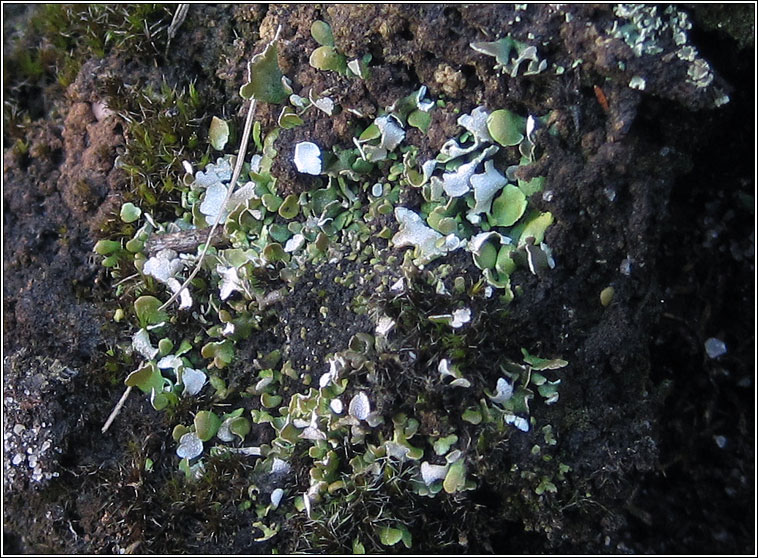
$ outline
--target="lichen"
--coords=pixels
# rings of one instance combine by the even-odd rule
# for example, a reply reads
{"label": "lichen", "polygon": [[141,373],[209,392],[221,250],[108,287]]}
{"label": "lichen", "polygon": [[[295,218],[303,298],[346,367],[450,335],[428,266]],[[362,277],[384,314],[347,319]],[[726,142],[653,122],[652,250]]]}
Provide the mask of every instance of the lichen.
{"label": "lichen", "polygon": [[[211,458],[225,453],[253,457],[257,480],[251,484],[246,505],[256,506],[263,540],[276,536],[280,525],[273,517],[283,509],[302,511],[313,524],[328,521],[333,509],[358,492],[368,499],[385,497],[373,479],[388,478],[407,497],[457,496],[476,488],[481,472],[456,423],[440,416],[446,431],[422,437],[419,418],[390,405],[381,390],[378,370],[403,357],[396,334],[408,335],[408,322],[382,308],[381,296],[410,297],[418,287],[417,275],[423,271],[447,307],[416,314],[433,339],[441,339],[446,352],[435,359],[438,373],[423,380],[435,391],[456,390],[463,393],[460,406],[449,411],[467,425],[467,437],[502,437],[529,432],[539,421],[528,407],[536,392],[548,406],[558,401],[558,381],[536,373],[536,367],[502,358],[492,395],[461,349],[487,313],[473,308],[501,308],[514,298],[510,277],[520,266],[538,274],[536,258],[551,253],[543,239],[553,217],[533,211],[522,186],[509,183],[509,170],[538,159],[540,135],[535,118],[477,107],[457,118],[462,132],[446,142],[436,158],[417,164],[418,147],[408,143],[409,127],[427,128],[436,105],[421,86],[387,107],[348,146],[321,147],[313,141],[299,141],[289,154],[274,148],[280,132],[304,125],[305,112],[316,106],[309,118],[333,118],[334,101],[293,93],[278,67],[274,42],[251,62],[250,72],[265,72],[264,86],[243,86],[241,94],[281,105],[276,127],[264,134],[259,124],[253,127],[254,154],[246,154],[239,180],[231,185],[233,158],[227,154],[206,165],[187,162],[174,215],[157,219],[145,211],[124,257],[120,242],[99,245],[99,252],[113,259],[114,278],[133,266],[132,285],[142,290],[157,280],[160,288],[179,293],[181,279],[206,251],[199,246],[183,254],[168,249],[148,256],[145,246],[149,235],[195,231],[218,221],[223,224],[223,244],[208,250],[202,265],[204,279],[184,287],[179,308],[166,313],[152,294],[139,298],[133,312],[139,326],[131,349],[145,361],[127,377],[127,385],[145,391],[155,409],[170,411],[187,404],[195,410],[192,422],[174,425],[177,465],[190,482],[201,482]],[[369,333],[356,331],[347,344],[326,355],[315,367],[295,367],[288,357],[297,338],[306,339],[309,328],[294,329],[278,318],[275,307],[302,287],[305,274],[317,278],[333,275],[334,292],[350,298],[347,310],[325,301],[316,308],[319,323],[335,327],[330,315],[341,310],[371,317]],[[375,523],[349,528],[350,537],[364,544],[376,536],[383,545],[412,544],[410,532],[396,527],[398,519],[388,508]],[[312,177],[313,187],[298,194],[283,192],[271,170],[277,157],[289,158],[298,172]],[[243,360],[251,338],[276,323],[280,347],[246,365]],[[457,251],[468,251],[482,275],[471,277],[461,269],[454,278],[447,260]],[[298,482],[289,469],[274,473],[279,465],[289,467],[307,453],[305,482]],[[314,35],[329,43],[324,26],[316,26]],[[379,298],[362,294],[368,284],[375,285]],[[418,208],[409,204],[413,192],[425,200]],[[251,437],[265,431],[265,444]],[[221,414],[230,405],[238,410]]]}

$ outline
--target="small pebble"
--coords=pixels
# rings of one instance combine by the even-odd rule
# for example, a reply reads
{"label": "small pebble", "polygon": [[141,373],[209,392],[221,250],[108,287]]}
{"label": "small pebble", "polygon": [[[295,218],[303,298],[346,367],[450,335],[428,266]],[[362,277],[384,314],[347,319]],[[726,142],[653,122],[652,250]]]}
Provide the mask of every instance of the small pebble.
{"label": "small pebble", "polygon": [[715,338],[710,338],[705,341],[704,347],[709,358],[715,359],[727,353],[727,348],[724,342],[719,339]]}

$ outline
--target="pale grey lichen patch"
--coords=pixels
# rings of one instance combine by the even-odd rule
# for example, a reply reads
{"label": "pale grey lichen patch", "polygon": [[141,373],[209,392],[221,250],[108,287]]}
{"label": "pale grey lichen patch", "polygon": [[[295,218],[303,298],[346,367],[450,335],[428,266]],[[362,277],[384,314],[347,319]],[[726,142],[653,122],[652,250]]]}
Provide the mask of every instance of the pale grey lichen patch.
{"label": "pale grey lichen patch", "polygon": [[[693,27],[686,12],[680,10],[675,6],[669,6],[659,12],[659,7],[641,4],[622,4],[614,6],[614,14],[618,17],[606,31],[610,36],[624,40],[631,48],[636,56],[655,55],[669,51],[675,51],[677,58],[688,63],[687,73],[689,82],[699,88],[706,88],[713,82],[714,74],[708,62],[698,56],[697,48],[689,44],[688,31]],[[644,85],[639,88],[640,82],[637,82],[637,89],[643,89]],[[630,81],[630,87],[634,87]]]}
{"label": "pale grey lichen patch", "polygon": [[293,93],[289,96],[289,100],[290,104],[299,109],[306,109],[310,104],[310,100],[307,98]]}
{"label": "pale grey lichen patch", "polygon": [[186,309],[192,307],[193,301],[192,296],[187,288],[182,289],[181,288],[181,283],[176,279],[172,277],[168,279],[166,283],[174,294],[181,289],[180,293],[180,309]]}
{"label": "pale grey lichen patch", "polygon": [[388,455],[402,463],[406,461],[410,451],[408,447],[392,441],[386,441],[384,446]]}
{"label": "pale grey lichen patch", "polygon": [[709,64],[704,59],[696,59],[688,66],[688,77],[698,88],[706,87],[712,83],[714,76]]}
{"label": "pale grey lichen patch", "polygon": [[314,99],[312,95],[312,89],[309,93],[309,97],[312,104],[314,106],[329,116],[333,115],[335,108],[335,104],[332,98],[327,96]]}
{"label": "pale grey lichen patch", "polygon": [[484,136],[477,136],[483,141],[473,141],[470,145],[462,146],[456,138],[451,138],[441,147],[438,161],[443,162],[458,158],[475,152],[486,145],[488,146],[485,148],[473,159],[469,162],[481,162],[493,156],[500,148],[493,145],[487,145],[493,143],[488,129],[487,133],[490,141],[484,141]]}
{"label": "pale grey lichen patch", "polygon": [[492,201],[495,196],[507,183],[507,179],[499,172],[494,167],[493,160],[485,161],[484,169],[484,173],[471,175],[470,181],[474,192],[475,205],[467,214],[467,219],[474,224],[478,224],[480,220],[478,216],[482,213],[489,213]]}
{"label": "pale grey lichen patch", "polygon": [[[166,249],[160,251],[146,261],[143,267],[143,273],[152,277],[169,287],[174,294],[181,288],[181,283],[175,278],[177,274],[181,272],[187,263],[178,256],[176,252],[170,249]],[[191,308],[193,301],[188,289],[184,288],[180,294],[180,309]]]}
{"label": "pale grey lichen patch", "polygon": [[263,158],[261,154],[255,154],[251,157],[250,168],[251,171],[257,173],[261,171],[261,166]]}
{"label": "pale grey lichen patch", "polygon": [[[378,274],[388,249],[370,242],[371,233],[390,240],[390,248],[412,247],[399,258],[393,254],[388,267],[399,263],[408,285],[394,274],[381,283],[393,293],[411,290],[411,274],[436,258],[467,245],[468,238],[483,230],[487,236],[476,242],[486,247],[487,271],[498,270],[498,288],[508,288],[506,271],[512,266],[510,246],[495,252],[498,238],[503,245],[506,233],[517,238],[521,229],[509,229],[515,222],[466,223],[466,211],[473,207],[475,216],[489,212],[507,181],[494,165],[518,167],[518,142],[503,144],[487,124],[491,116],[483,106],[457,119],[465,131],[451,144],[449,153],[418,166],[419,146],[397,149],[405,139],[405,125],[422,130],[432,103],[424,100],[424,87],[373,121],[356,142],[364,160],[335,148],[323,157],[317,145],[304,141],[294,148],[295,165],[300,172],[330,175],[318,180],[320,189],[282,197],[269,173],[275,152],[271,145],[276,132],[255,142],[265,155],[259,161],[260,177],[238,189],[240,202],[250,201],[234,213],[223,232],[232,234],[232,249],[220,248],[211,252],[209,289],[201,291],[198,317],[203,314],[203,328],[214,340],[201,349],[202,358],[213,359],[212,367],[222,368],[241,355],[233,350],[250,318],[257,319],[266,283],[258,280],[258,267],[284,263],[280,277],[290,285],[298,279],[294,270],[314,261],[338,264],[346,256],[347,244],[361,248]],[[291,363],[263,365],[247,392],[260,398],[261,407],[247,408],[256,424],[270,424],[277,436],[264,448],[225,448],[229,451],[265,457],[263,468],[294,456],[292,449],[303,440],[312,441],[315,474],[301,502],[309,514],[325,494],[327,469],[333,467],[344,442],[358,449],[366,440],[378,440],[370,430],[390,418],[384,396],[365,387],[374,383],[371,360],[392,346],[387,336],[397,323],[372,307],[367,319],[376,321],[376,338],[366,333],[341,354],[328,356],[329,371],[319,376],[311,369],[296,371]],[[418,486],[421,478],[431,494],[439,492],[441,479],[448,494],[467,489],[463,453],[468,447],[450,452],[445,459],[453,470],[427,462],[422,473],[418,468],[425,454],[421,435],[411,444],[420,422],[413,417],[392,417],[395,430],[378,434],[382,455],[367,455],[366,471],[380,475],[387,458],[412,461],[410,474]],[[457,265],[444,265],[427,274],[450,305],[440,314],[418,318],[460,329],[473,322],[473,312],[460,299],[465,291],[472,297],[493,291],[482,280],[467,282],[465,277],[451,276]],[[189,368],[189,348],[163,358],[159,364],[175,370],[177,384],[159,374],[153,361],[149,364],[152,403],[167,406],[168,395],[176,396],[182,383],[185,396],[196,395],[207,381],[206,372]],[[203,177],[183,201],[182,227],[205,226],[205,216],[219,216],[224,209],[214,202],[227,187],[223,180]],[[196,424],[196,437],[186,436],[187,426],[175,432],[182,469],[188,477],[202,463],[188,464],[203,453],[203,440],[234,441],[234,429],[228,413],[210,432]],[[444,359],[439,368],[441,389],[460,388],[472,391],[483,378],[477,369],[468,380],[459,367]],[[403,195],[403,171],[412,187],[420,187],[424,202],[412,210],[397,204],[415,202],[417,197]],[[210,382],[220,397],[215,404],[204,398],[196,403],[217,407],[226,390],[215,370]],[[393,211],[400,228],[395,235],[386,221],[373,231],[376,216],[388,216]],[[518,116],[519,139],[525,128],[530,140],[538,121]],[[294,395],[282,380],[299,377],[308,390]],[[365,364],[367,383],[350,372]],[[304,110],[318,101],[295,98]],[[325,303],[319,310],[324,319],[334,309]],[[495,399],[505,401],[503,393],[508,386],[498,386]],[[161,339],[161,356],[174,351]],[[362,458],[351,461],[350,466],[363,468]],[[503,151],[497,163],[490,159],[501,147]],[[415,362],[419,357],[415,349],[407,354]],[[219,444],[211,449],[211,456],[225,447]],[[525,49],[518,55],[526,60],[531,50]],[[389,171],[380,179],[373,171]],[[350,489],[351,477],[345,476],[346,489]],[[387,159],[383,165],[364,164]],[[522,413],[521,405],[507,411]],[[148,355],[153,349],[146,334]],[[478,424],[470,412],[467,421]],[[534,226],[525,230],[535,237]],[[370,279],[358,277],[361,286]],[[286,297],[286,287],[276,292]],[[360,208],[366,198],[370,207]],[[350,275],[335,278],[345,282]]]}
{"label": "pale grey lichen patch", "polygon": [[277,488],[272,491],[270,498],[271,504],[275,510],[278,507],[284,495],[284,490],[281,488]]}
{"label": "pale grey lichen patch", "polygon": [[324,388],[336,381],[340,373],[344,370],[347,365],[347,363],[342,355],[338,355],[329,360],[329,371],[321,376],[319,380],[319,387]]}
{"label": "pale grey lichen patch", "polygon": [[455,159],[473,152],[479,148],[479,145],[475,143],[464,147],[460,145],[457,139],[451,137],[440,149],[440,153],[446,160]]}
{"label": "pale grey lichen patch", "polygon": [[402,142],[405,137],[405,132],[399,124],[396,118],[392,115],[387,115],[376,118],[374,122],[381,132],[381,138],[380,147],[388,151],[392,151]]}
{"label": "pale grey lichen patch", "polygon": [[368,397],[364,391],[359,391],[350,401],[348,408],[348,414],[360,421],[367,419],[371,411],[370,403]]}
{"label": "pale grey lichen patch", "polygon": [[497,381],[494,395],[488,395],[491,401],[496,404],[501,405],[510,399],[513,394],[513,386],[506,378],[501,377]]}
{"label": "pale grey lichen patch", "polygon": [[149,258],[145,263],[143,267],[143,273],[153,277],[161,283],[167,284],[170,278],[175,277],[177,273],[181,272],[185,266],[185,262],[179,258],[176,252],[170,249],[165,249],[160,251],[154,256]]}
{"label": "pale grey lichen patch", "polygon": [[416,94],[416,105],[418,109],[424,112],[428,112],[435,106],[435,102],[431,100],[424,101],[423,99],[427,91],[427,87],[424,85],[422,85]]}
{"label": "pale grey lichen patch", "polygon": [[3,479],[4,493],[25,489],[29,484],[40,486],[59,476],[59,457],[67,446],[67,436],[77,421],[70,421],[70,382],[78,375],[78,371],[70,368],[57,359],[29,355],[26,349],[3,356]]}
{"label": "pale grey lichen patch", "polygon": [[528,62],[527,69],[524,73],[524,75],[530,75],[537,74],[543,71],[547,68],[547,61],[539,59],[536,46],[531,45],[522,50],[517,58],[513,61],[510,73],[511,77],[516,77],[523,62]]}
{"label": "pale grey lichen patch", "polygon": [[341,400],[337,396],[329,402],[330,409],[336,414],[339,415],[344,411],[344,406]]}
{"label": "pale grey lichen patch", "polygon": [[449,465],[437,465],[424,461],[420,467],[420,472],[424,482],[428,487],[437,481],[444,480],[449,468]]}
{"label": "pale grey lichen patch", "polygon": [[287,462],[275,456],[271,464],[271,474],[278,475],[283,475],[289,473],[291,470],[291,465]]}
{"label": "pale grey lichen patch", "polygon": [[474,139],[477,144],[486,143],[493,143],[493,140],[488,130],[487,121],[490,113],[482,106],[476,108],[469,114],[464,114],[459,117],[457,121],[459,125],[463,127],[471,133]]}
{"label": "pale grey lichen patch", "polygon": [[207,165],[205,171],[198,171],[195,176],[194,186],[205,189],[214,184],[227,182],[231,180],[232,174],[232,168],[231,163],[228,158],[220,157],[215,164],[211,164]]}
{"label": "pale grey lichen patch", "polygon": [[378,336],[383,337],[387,337],[390,331],[395,327],[396,323],[393,319],[388,316],[384,315],[378,318],[375,331]]}
{"label": "pale grey lichen patch", "polygon": [[440,378],[443,379],[448,376],[450,376],[454,378],[459,377],[451,371],[450,367],[450,363],[448,359],[441,359],[438,365],[438,371],[440,374]]}
{"label": "pale grey lichen patch", "polygon": [[527,256],[527,262],[531,273],[535,275],[539,275],[548,269],[555,269],[555,262],[552,256],[552,252],[549,246],[544,243],[540,243],[538,247],[532,244],[525,244],[524,246]]}
{"label": "pale grey lichen patch", "polygon": [[201,391],[207,380],[206,374],[201,370],[185,367],[181,373],[181,382],[184,386],[183,395],[195,396]]}
{"label": "pale grey lichen patch", "polygon": [[[209,185],[205,193],[204,198],[199,207],[200,212],[208,218],[209,222],[214,222],[216,218],[223,208],[227,193],[227,187],[221,183],[217,182]],[[223,217],[222,219],[218,222],[223,222]]]}
{"label": "pale grey lichen patch", "polygon": [[[438,371],[440,375],[440,379],[444,382],[449,378],[453,378],[448,385],[452,387],[458,387],[467,388],[471,387],[470,381],[463,377],[463,375],[459,367],[450,363],[448,359],[442,359],[438,365]],[[453,318],[449,315],[434,317],[430,316],[430,320],[437,319],[451,319]]]}
{"label": "pale grey lichen patch", "polygon": [[[197,172],[191,185],[192,190],[200,193],[201,199],[198,209],[201,214],[205,216],[208,223],[213,223],[220,214],[219,223],[224,223],[228,215],[235,207],[253,196],[254,183],[250,182],[234,191],[225,207],[224,202],[229,187],[237,187],[228,184],[232,176],[232,157],[226,156],[218,159],[216,163],[209,164],[204,171]],[[260,170],[261,159],[260,155],[255,155],[251,159],[250,168],[254,173]]]}
{"label": "pale grey lichen patch", "polygon": [[646,80],[640,76],[634,75],[629,82],[629,87],[633,89],[644,90],[646,86]]}
{"label": "pale grey lichen patch", "polygon": [[300,433],[299,438],[307,440],[316,441],[325,441],[327,438],[326,434],[318,427],[318,419],[316,414],[314,413],[312,417],[311,423]]}
{"label": "pale grey lichen patch", "polygon": [[171,369],[175,370],[182,366],[183,366],[183,361],[178,357],[174,355],[167,355],[159,360],[156,365],[160,369]]}
{"label": "pale grey lichen patch", "polygon": [[[505,37],[492,42],[478,42],[470,43],[470,47],[477,52],[494,57],[496,62],[494,68],[504,74],[516,77],[523,63],[528,61],[527,68],[522,75],[535,75],[547,69],[547,61],[539,59],[536,46],[524,44],[509,37]],[[512,58],[515,51],[516,57]]]}
{"label": "pale grey lichen patch", "polygon": [[475,171],[478,161],[473,161],[462,165],[454,172],[442,174],[443,188],[446,194],[450,197],[459,197],[464,195],[470,191],[471,186],[469,182]]}
{"label": "pale grey lichen patch", "polygon": [[135,333],[132,339],[132,348],[146,359],[150,360],[156,357],[159,351],[158,348],[152,346],[149,335],[146,329],[144,328]]}
{"label": "pale grey lichen patch", "polygon": [[470,47],[475,51],[495,58],[498,65],[502,67],[509,62],[508,56],[512,48],[512,41],[506,38],[491,42],[475,42],[470,44]]}
{"label": "pale grey lichen patch", "polygon": [[318,175],[322,173],[322,161],[320,148],[315,144],[311,142],[301,142],[295,145],[294,160],[297,171],[305,174]]}
{"label": "pale grey lichen patch", "polygon": [[181,437],[176,452],[178,456],[183,459],[193,459],[201,455],[203,451],[203,443],[199,438],[195,432],[188,432]]}
{"label": "pale grey lichen patch", "polygon": [[374,119],[372,124],[364,133],[360,138],[353,138],[354,143],[358,149],[362,159],[371,162],[378,162],[387,159],[389,153],[395,149],[405,139],[405,131],[402,126],[402,122],[393,114],[385,114]]}
{"label": "pale grey lichen patch", "polygon": [[359,59],[355,59],[348,62],[347,65],[348,69],[359,78],[364,79],[367,77],[367,73],[361,66]]}
{"label": "pale grey lichen patch", "polygon": [[234,292],[247,292],[242,279],[240,278],[236,267],[232,266],[225,267],[227,266],[218,265],[216,271],[222,279],[219,286],[219,295],[221,300],[225,300]]}
{"label": "pale grey lichen patch", "polygon": [[[246,184],[236,189],[231,195],[223,216],[224,221],[225,220],[229,212],[233,211],[237,206],[254,197],[255,195],[255,182],[247,182]],[[255,168],[250,168],[254,172],[259,172]],[[258,162],[258,167],[260,166],[260,162]]]}
{"label": "pale grey lichen patch", "polygon": [[431,159],[422,164],[421,169],[422,167],[422,182],[417,186],[420,186],[427,182],[432,175],[438,163],[435,159]]}
{"label": "pale grey lichen patch", "polygon": [[228,443],[234,441],[235,437],[231,430],[231,419],[226,419],[220,426],[218,431],[216,435],[218,439],[224,442]]}
{"label": "pale grey lichen patch", "polygon": [[514,414],[504,414],[504,422],[511,425],[515,427],[519,430],[523,432],[528,432],[530,427],[529,421],[525,418]]}
{"label": "pale grey lichen patch", "polygon": [[284,247],[284,251],[287,253],[295,252],[301,249],[305,244],[305,238],[303,234],[297,233],[287,240]]}
{"label": "pale grey lichen patch", "polygon": [[722,106],[730,101],[730,97],[726,93],[722,93],[714,100],[714,104],[717,108],[718,107]]}
{"label": "pale grey lichen patch", "polygon": [[440,247],[438,241],[444,239],[443,235],[427,226],[419,215],[404,207],[396,207],[394,216],[400,225],[400,229],[392,238],[392,245],[399,248],[409,246],[415,247],[413,262],[417,265],[424,265],[449,252],[446,248]]}
{"label": "pale grey lichen patch", "polygon": [[468,241],[467,248],[472,254],[478,255],[485,243],[491,240],[496,240],[501,244],[511,244],[511,239],[495,231],[488,231],[486,232],[482,232],[475,235]]}
{"label": "pale grey lichen patch", "polygon": [[[516,263],[510,250],[500,250],[498,245],[511,244],[512,240],[505,234],[515,234],[519,239],[519,250],[530,235],[538,243],[542,243],[542,225],[549,226],[553,216],[548,212],[518,226],[529,204],[527,197],[542,188],[542,176],[538,186],[519,180],[519,186],[509,184],[507,180],[517,181],[515,171],[526,161],[532,162],[540,119],[531,115],[524,118],[502,109],[491,114],[482,107],[477,107],[469,114],[462,115],[457,121],[466,131],[458,138],[452,138],[445,143],[436,159],[424,163],[421,174],[416,169],[415,160],[405,156],[406,177],[411,186],[419,188],[426,203],[421,209],[423,218],[404,208],[396,208],[395,213],[401,230],[391,239],[394,247],[415,246],[412,263],[418,267],[461,247],[468,248],[488,284],[504,291],[506,298],[513,296],[509,276]],[[518,145],[522,163],[507,167],[505,175],[499,171],[493,158],[502,147],[507,150]],[[549,268],[555,265],[546,249],[537,245],[536,250]],[[493,129],[502,132],[503,125],[508,130],[516,126],[518,134],[500,133],[497,137]],[[437,284],[437,292],[446,293],[444,285]],[[493,118],[496,114],[499,125],[493,127]],[[443,173],[432,175],[440,165]],[[470,208],[461,212],[464,206],[459,200]],[[484,165],[483,172],[476,172]]]}
{"label": "pale grey lichen patch", "polygon": [[450,324],[454,328],[460,328],[471,321],[472,314],[469,308],[456,309],[452,314],[452,320]]}
{"label": "pale grey lichen patch", "polygon": [[525,130],[526,134],[526,138],[531,142],[534,138],[534,133],[537,129],[538,125],[538,120],[532,115],[528,115],[526,122]]}

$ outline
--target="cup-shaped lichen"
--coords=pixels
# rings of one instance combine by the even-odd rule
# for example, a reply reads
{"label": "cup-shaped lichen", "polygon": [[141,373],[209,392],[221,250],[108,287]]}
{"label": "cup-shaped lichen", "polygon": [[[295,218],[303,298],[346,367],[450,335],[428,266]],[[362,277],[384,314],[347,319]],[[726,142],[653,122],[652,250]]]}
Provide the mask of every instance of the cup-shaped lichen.
{"label": "cup-shaped lichen", "polygon": [[138,298],[134,303],[134,308],[141,327],[158,324],[168,320],[169,316],[166,312],[160,309],[162,302],[153,296],[146,295]]}
{"label": "cup-shaped lichen", "polygon": [[487,128],[492,138],[498,143],[503,146],[514,146],[519,144],[524,138],[525,122],[524,118],[506,109],[500,109],[491,113],[487,119]]}
{"label": "cup-shaped lichen", "polygon": [[253,57],[249,65],[249,71],[250,81],[243,85],[240,90],[240,96],[246,99],[256,99],[264,102],[276,104],[284,102],[292,92],[291,88],[283,81],[284,77],[278,64],[277,55],[277,39],[268,44],[264,52]]}
{"label": "cup-shaped lichen", "polygon": [[222,151],[229,140],[230,134],[230,128],[227,122],[213,115],[209,130],[209,141],[211,145],[215,150]]}
{"label": "cup-shaped lichen", "polygon": [[320,46],[312,52],[309,61],[310,65],[314,68],[320,70],[329,70],[344,73],[347,67],[347,63],[345,57],[332,46]]}
{"label": "cup-shaped lichen", "polygon": [[164,380],[155,364],[151,362],[146,365],[130,373],[125,380],[125,384],[130,387],[138,387],[144,393],[151,393],[153,389],[159,390],[163,387]]}
{"label": "cup-shaped lichen", "polygon": [[311,34],[315,41],[323,46],[334,46],[334,37],[330,25],[324,21],[320,20],[315,20],[311,26]]}
{"label": "cup-shaped lichen", "polygon": [[503,187],[501,194],[493,200],[490,214],[487,221],[493,226],[509,227],[513,225],[521,218],[525,211],[527,206],[527,201],[523,192],[517,187],[511,184],[508,184]]}
{"label": "cup-shaped lichen", "polygon": [[130,202],[126,202],[128,203],[123,204],[120,211],[120,217],[123,222],[127,223],[131,223],[137,220],[141,215],[141,209]]}
{"label": "cup-shaped lichen", "polygon": [[213,412],[204,410],[197,413],[194,419],[195,432],[199,439],[204,442],[210,440],[218,431],[221,425],[221,419]]}

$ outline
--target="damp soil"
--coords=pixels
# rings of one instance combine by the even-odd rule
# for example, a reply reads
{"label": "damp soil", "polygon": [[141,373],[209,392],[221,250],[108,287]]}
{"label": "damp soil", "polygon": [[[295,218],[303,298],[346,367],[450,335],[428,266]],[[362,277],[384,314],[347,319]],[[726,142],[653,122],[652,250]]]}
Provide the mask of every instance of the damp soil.
{"label": "damp soil", "polygon": [[[423,159],[457,132],[455,107],[463,114],[481,104],[540,114],[553,109],[561,134],[543,137],[539,167],[552,194],[535,202],[556,217],[546,237],[558,265],[540,277],[519,271],[514,279],[524,288],[507,312],[483,316],[477,359],[533,347],[569,360],[558,404],[543,411],[559,435],[560,460],[572,468],[568,483],[575,497],[557,506],[509,508],[520,487],[504,491],[486,478],[465,502],[431,500],[406,519],[414,526],[414,552],[551,553],[754,553],[755,488],[755,208],[755,75],[754,30],[731,24],[743,6],[703,9],[685,7],[694,23],[690,40],[710,63],[730,102],[716,109],[702,90],[684,86],[675,62],[643,67],[623,43],[595,40],[615,16],[609,6],[572,6],[570,19],[538,4],[518,15],[512,5],[441,6],[328,5],[250,6],[193,6],[168,51],[148,58],[113,51],[85,63],[71,86],[60,86],[53,73],[22,80],[5,78],[5,99],[30,116],[23,125],[6,126],[3,147],[4,552],[15,553],[257,553],[298,547],[285,536],[296,531],[296,522],[267,544],[254,541],[255,512],[237,506],[250,481],[251,465],[243,459],[211,461],[200,485],[188,485],[176,468],[170,416],[153,410],[146,398],[130,397],[119,418],[120,426],[103,435],[99,430],[121,393],[126,364],[114,361],[112,349],[129,335],[111,319],[118,304],[111,279],[92,252],[129,191],[129,182],[114,162],[125,143],[126,126],[116,118],[98,120],[92,108],[107,93],[99,73],[128,82],[197,84],[212,114],[238,115],[246,62],[282,25],[281,67],[299,94],[328,91],[338,105],[353,107],[366,118],[344,111],[330,121],[313,116],[301,127],[282,133],[275,147],[283,154],[304,138],[316,138],[324,146],[347,144],[380,109],[426,84],[432,97],[445,96],[447,107],[435,111],[431,134],[412,137]],[[310,273],[274,310],[279,319],[254,335],[243,353],[245,363],[277,347],[278,339],[304,331],[302,350],[291,355],[299,367],[317,367],[326,354],[345,348],[354,332],[371,331],[371,321],[349,312],[351,292],[339,288],[328,273]],[[520,40],[536,36],[545,59],[568,68],[565,73],[503,79],[469,43],[503,35],[503,28]],[[372,74],[366,81],[311,69],[307,58],[316,45],[309,28],[316,18],[330,22],[337,46],[349,59],[371,53]],[[32,13],[4,7],[6,49],[26,47],[21,29]],[[532,445],[492,451],[491,480],[508,470]],[[307,190],[311,185],[284,159],[273,169],[287,193]],[[619,60],[644,77],[649,87],[643,92],[626,87]],[[11,460],[28,447],[38,456],[41,478]],[[431,395],[421,426],[432,430],[435,411],[444,412],[445,397]],[[710,337],[724,341],[727,354],[710,359],[703,346]],[[264,129],[274,124],[278,109],[263,106],[258,114]],[[394,387],[417,395],[426,386],[407,377]],[[414,303],[432,310],[445,300],[430,292]],[[384,377],[402,374],[406,362],[384,364]],[[614,287],[612,303],[600,305],[600,291]],[[153,472],[143,470],[147,456],[157,464]],[[446,534],[457,542],[440,548]]]}

